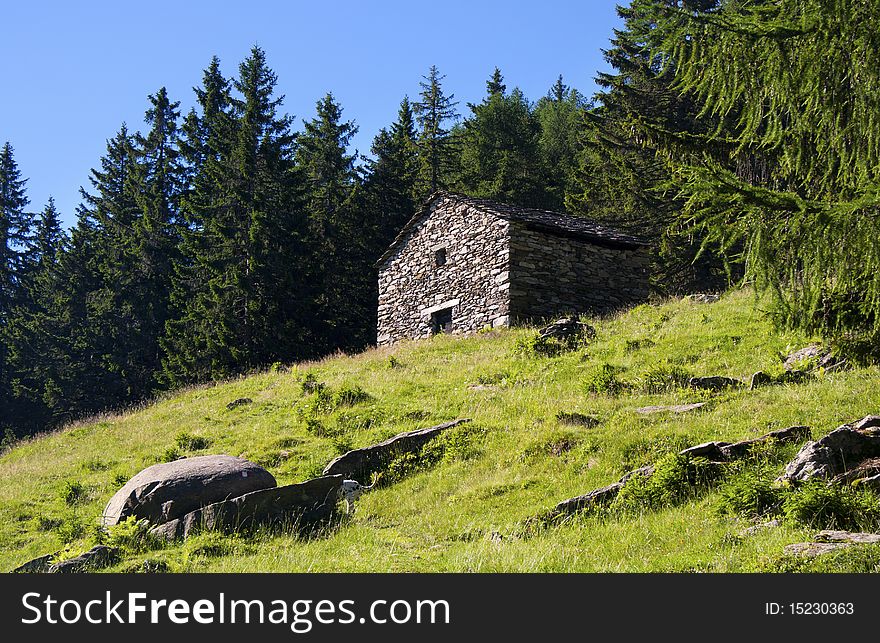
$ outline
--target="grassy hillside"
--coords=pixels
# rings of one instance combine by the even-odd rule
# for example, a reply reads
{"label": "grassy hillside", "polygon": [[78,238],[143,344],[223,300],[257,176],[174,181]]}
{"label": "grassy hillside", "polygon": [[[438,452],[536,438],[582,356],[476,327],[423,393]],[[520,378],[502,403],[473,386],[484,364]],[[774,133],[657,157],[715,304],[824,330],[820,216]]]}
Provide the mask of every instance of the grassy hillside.
{"label": "grassy hillside", "polygon": [[[30,558],[60,549],[76,554],[95,543],[99,517],[105,503],[127,479],[146,466],[183,455],[222,453],[241,456],[267,467],[283,485],[316,475],[338,453],[409,430],[464,416],[474,420],[448,434],[433,452],[436,462],[419,467],[403,462],[387,475],[381,487],[361,498],[356,513],[319,538],[305,539],[284,533],[228,537],[206,533],[174,546],[127,548],[125,560],[112,571],[140,569],[146,559],[163,561],[173,571],[739,571],[792,569],[792,564],[781,556],[783,545],[807,539],[814,530],[791,520],[750,535],[740,535],[752,521],[719,513],[721,498],[738,479],[723,480],[666,505],[581,517],[528,535],[521,532],[522,521],[562,500],[608,484],[629,470],[706,440],[740,440],[795,424],[809,424],[817,438],[844,422],[880,411],[880,381],[876,367],[820,376],[806,383],[710,394],[674,385],[684,375],[748,376],[755,371],[781,372],[780,355],[805,345],[810,338],[775,332],[751,293],[734,291],[712,305],[683,300],[640,306],[614,318],[591,320],[599,334],[586,347],[557,357],[542,357],[522,351],[534,329],[494,331],[465,339],[447,336],[287,367],[225,383],[180,392],[143,409],[97,419],[18,445],[0,456],[0,570],[8,570]],[[845,555],[812,565],[856,571],[874,566],[874,549],[871,554]],[[707,401],[701,410],[683,414],[639,415],[635,407]],[[602,420],[593,428],[566,425],[557,418],[559,412],[580,412]],[[772,454],[763,466],[778,472],[798,447],[789,445]],[[326,384],[324,393],[303,393],[305,378]],[[227,403],[246,396],[254,402],[228,411]]]}

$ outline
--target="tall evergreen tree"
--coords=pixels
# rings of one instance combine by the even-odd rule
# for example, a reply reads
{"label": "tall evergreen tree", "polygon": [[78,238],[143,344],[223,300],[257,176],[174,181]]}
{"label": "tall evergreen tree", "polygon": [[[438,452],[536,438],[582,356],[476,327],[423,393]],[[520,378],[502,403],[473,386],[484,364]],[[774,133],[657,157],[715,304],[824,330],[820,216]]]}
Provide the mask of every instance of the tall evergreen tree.
{"label": "tall evergreen tree", "polygon": [[25,297],[12,311],[4,338],[7,346],[11,397],[8,408],[14,429],[19,434],[31,433],[44,428],[51,422],[51,410],[44,398],[47,376],[61,357],[51,351],[67,347],[53,340],[58,329],[54,322],[55,305],[63,296],[64,284],[61,280],[58,269],[68,238],[61,225],[60,216],[51,196],[36,221],[27,253],[26,274],[24,281]]}
{"label": "tall evergreen tree", "polygon": [[370,225],[365,216],[368,212],[357,197],[358,179],[354,164],[355,156],[347,152],[348,144],[358,128],[353,122],[342,120],[342,109],[330,93],[316,104],[316,118],[304,122],[304,132],[300,135],[297,162],[306,184],[306,201],[313,241],[310,263],[310,282],[316,286],[314,293],[313,323],[320,338],[322,352],[338,348],[355,348],[366,343],[371,331],[369,322],[375,302],[371,295],[374,286],[368,281],[373,270],[369,269]]}
{"label": "tall evergreen tree", "polygon": [[487,95],[480,104],[468,104],[473,115],[464,121],[462,134],[459,185],[462,190],[474,196],[492,198],[521,205],[540,207],[547,205],[541,174],[541,166],[538,147],[540,126],[526,98],[519,89],[515,89],[507,96],[500,71],[496,68],[491,79],[487,83]]}
{"label": "tall evergreen tree", "polygon": [[458,115],[455,109],[458,103],[454,101],[454,95],[445,96],[441,83],[446,76],[440,75],[438,68],[432,65],[421,83],[420,100],[412,105],[419,127],[418,145],[421,167],[421,176],[422,196],[448,186],[451,172],[454,167],[457,153],[454,137],[451,130],[447,126],[448,122],[455,121]]}
{"label": "tall evergreen tree", "polygon": [[206,141],[210,153],[203,157],[202,177],[187,200],[189,209],[197,208],[195,227],[186,234],[201,236],[200,243],[186,245],[194,254],[183,258],[182,276],[189,270],[198,279],[177,281],[188,299],[176,298],[175,318],[166,325],[164,379],[171,384],[220,378],[281,360],[290,360],[301,355],[309,341],[303,331],[301,262],[303,223],[298,207],[298,182],[293,165],[294,137],[290,130],[291,117],[277,114],[284,97],[273,96],[277,80],[260,48],[254,47],[232,84],[240,97],[232,97],[230,114],[224,111],[223,85],[216,73],[209,75],[218,97],[218,109],[213,115],[202,106]]}
{"label": "tall evergreen tree", "polygon": [[22,272],[22,256],[30,238],[30,222],[25,210],[29,202],[25,189],[26,180],[22,178],[14,157],[14,152],[10,143],[6,142],[0,152],[0,408],[0,429],[9,428],[11,424],[11,375],[8,364],[7,328],[13,309],[20,301],[22,290],[20,283]]}
{"label": "tall evergreen tree", "polygon": [[618,12],[624,23],[623,28],[616,30],[605,58],[615,71],[598,75],[597,82],[602,89],[596,96],[599,106],[589,112],[582,131],[577,165],[566,199],[567,209],[630,231],[653,242],[657,248],[651,272],[653,285],[660,291],[675,292],[722,288],[728,284],[728,269],[712,245],[704,245],[705,235],[693,229],[682,230],[681,218],[684,202],[676,197],[670,162],[686,150],[687,142],[718,125],[697,115],[699,110],[688,96],[682,96],[674,87],[674,62],[663,60],[652,52],[657,26],[653,0],[634,0],[629,7],[619,7]]}
{"label": "tall evergreen tree", "polygon": [[[674,63],[678,90],[692,97],[705,113],[726,125],[706,133],[690,145],[690,154],[677,157],[674,175],[685,200],[687,220],[726,247],[743,243],[749,277],[776,294],[780,320],[788,324],[840,338],[862,333],[875,343],[880,333],[880,228],[875,214],[880,201],[880,149],[876,106],[880,85],[878,66],[864,63],[880,57],[880,5],[870,0],[782,0],[754,2],[661,2],[651,14],[657,25],[655,52]],[[726,157],[710,153],[721,144],[726,145]]]}
{"label": "tall evergreen tree", "polygon": [[391,242],[409,218],[415,213],[419,191],[418,181],[419,165],[416,130],[411,104],[406,96],[400,103],[397,119],[388,130],[383,128],[374,139],[371,149],[374,158],[367,162],[367,174],[365,188],[369,207],[373,213],[371,218],[377,223],[373,235],[375,242],[371,257],[375,260]]}
{"label": "tall evergreen tree", "polygon": [[14,151],[10,143],[6,142],[0,151],[0,323],[1,325],[17,299],[17,277],[20,273],[22,256],[30,238],[30,218],[25,209],[29,203],[25,188],[26,179],[21,178],[21,174],[14,157]]}
{"label": "tall evergreen tree", "polygon": [[565,206],[565,195],[572,191],[580,143],[586,124],[588,101],[575,89],[564,84],[561,74],[548,93],[537,102],[534,110],[535,116],[540,124],[540,136],[538,145],[541,158],[544,191],[547,209],[562,210]]}

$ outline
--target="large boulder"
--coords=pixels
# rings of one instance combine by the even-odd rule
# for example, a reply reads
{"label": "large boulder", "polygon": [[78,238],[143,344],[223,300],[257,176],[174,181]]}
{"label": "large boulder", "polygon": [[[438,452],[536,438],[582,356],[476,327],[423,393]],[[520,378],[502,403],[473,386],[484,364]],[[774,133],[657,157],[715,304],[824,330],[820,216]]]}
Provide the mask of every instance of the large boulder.
{"label": "large boulder", "polygon": [[366,483],[372,473],[383,471],[393,459],[401,455],[417,451],[428,442],[446,430],[466,422],[470,422],[470,419],[460,419],[429,428],[410,431],[396,435],[380,443],[349,451],[337,457],[328,464],[323,471],[323,475],[340,475]]}
{"label": "large boulder", "polygon": [[117,563],[120,559],[119,551],[115,548],[103,545],[98,545],[78,556],[51,565],[48,570],[49,573],[80,573],[93,570],[101,569]]}
{"label": "large boulder", "polygon": [[868,416],[859,421],[843,425],[819,440],[805,444],[792,461],[787,464],[784,472],[778,481],[789,482],[800,482],[815,477],[826,479],[831,479],[859,466],[865,460],[880,457],[880,416]]}
{"label": "large boulder", "polygon": [[114,525],[130,516],[157,524],[176,519],[201,507],[259,490],[276,487],[276,480],[269,472],[257,465],[241,458],[224,455],[207,455],[154,465],[143,470],[126,483],[109,501],[102,515],[102,523],[106,526]]}
{"label": "large boulder", "polygon": [[260,526],[287,523],[296,528],[306,529],[331,517],[335,511],[339,498],[343,477],[339,475],[319,477],[300,483],[260,490],[199,508],[179,518],[154,527],[151,531],[152,536],[168,540],[186,538],[200,530],[214,530],[232,532],[250,530]]}

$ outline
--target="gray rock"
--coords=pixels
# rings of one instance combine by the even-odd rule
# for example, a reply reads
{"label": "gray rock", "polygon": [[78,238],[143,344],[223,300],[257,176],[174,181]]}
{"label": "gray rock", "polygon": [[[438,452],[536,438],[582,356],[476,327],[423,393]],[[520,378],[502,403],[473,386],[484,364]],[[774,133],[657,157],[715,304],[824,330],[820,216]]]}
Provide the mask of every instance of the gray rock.
{"label": "gray rock", "polygon": [[186,538],[201,530],[215,530],[227,532],[247,531],[262,526],[286,523],[301,529],[305,529],[331,517],[335,513],[343,478],[340,474],[315,478],[301,483],[255,491],[227,500],[199,508],[179,518],[154,527],[150,532],[155,537],[167,540]]}
{"label": "gray rock", "polygon": [[663,406],[651,406],[636,408],[635,411],[640,414],[646,415],[662,413],[683,413],[698,409],[706,406],[706,402],[700,402],[698,403]]}
{"label": "gray rock", "polygon": [[392,460],[405,453],[418,451],[424,445],[442,432],[448,429],[470,421],[470,419],[459,419],[454,421],[428,428],[411,431],[399,434],[377,444],[349,451],[337,457],[328,464],[323,471],[323,475],[341,475],[348,479],[354,479],[364,483],[368,482],[372,473],[383,471]]}
{"label": "gray rock", "polygon": [[746,456],[754,446],[774,442],[788,443],[801,441],[810,437],[811,433],[810,427],[798,425],[770,432],[757,438],[731,443],[720,441],[707,442],[684,449],[679,453],[693,458],[700,457],[715,461],[726,461],[735,460]]}
{"label": "gray rock", "polygon": [[841,543],[864,544],[875,544],[880,543],[880,534],[874,533],[856,532],[852,532],[833,530],[822,530],[815,537],[816,542]]}
{"label": "gray rock", "polygon": [[226,405],[227,410],[232,410],[239,407],[251,404],[253,399],[247,398],[239,398],[234,400]]}
{"label": "gray rock", "polygon": [[751,450],[754,446],[767,443],[779,442],[780,443],[794,443],[809,439],[811,436],[811,431],[810,427],[802,425],[797,425],[790,427],[770,432],[757,438],[720,446],[721,452],[726,460],[731,460],[745,457]]}
{"label": "gray rock", "polygon": [[721,376],[707,376],[703,377],[693,377],[689,379],[688,386],[692,388],[716,391],[732,388],[739,388],[744,386],[743,382],[737,379]]}
{"label": "gray rock", "polygon": [[115,548],[99,545],[94,547],[90,550],[74,558],[68,559],[54,564],[48,569],[49,573],[79,573],[87,571],[101,569],[113,565],[119,561],[119,551]]}
{"label": "gray rock", "polygon": [[737,534],[741,537],[749,537],[766,530],[779,527],[781,523],[777,518],[769,521],[757,524],[743,530]]}
{"label": "gray rock", "polygon": [[105,526],[111,526],[130,516],[157,524],[178,518],[200,507],[262,489],[275,487],[277,483],[270,473],[261,467],[244,459],[225,455],[209,455],[190,458],[154,465],[138,473],[111,498],[102,514],[102,521]]}
{"label": "gray rock", "polygon": [[880,457],[880,434],[877,430],[877,416],[869,416],[857,422],[841,426],[819,440],[805,444],[792,461],[787,464],[783,475],[777,479],[783,482],[799,482],[815,477],[831,479],[856,467],[862,462],[870,458]]}
{"label": "gray rock", "polygon": [[619,480],[620,484],[624,484],[635,477],[641,477],[648,478],[654,474],[655,470],[654,466],[648,465],[625,473]]}
{"label": "gray rock", "polygon": [[551,520],[562,515],[571,514],[584,511],[593,508],[609,504],[618,494],[623,485],[620,481],[589,492],[585,494],[568,499],[557,504],[551,512],[543,517],[546,520]]}
{"label": "gray rock", "polygon": [[717,302],[720,298],[720,294],[710,293],[696,293],[687,296],[687,299],[696,303],[712,303]]}
{"label": "gray rock", "polygon": [[824,543],[809,542],[805,543],[796,543],[785,546],[784,551],[786,555],[805,557],[814,557],[832,552],[841,549],[852,546],[852,543]]}
{"label": "gray rock", "polygon": [[26,562],[13,570],[12,573],[48,573],[53,563],[52,562],[59,552],[54,553],[41,556]]}
{"label": "gray rock", "polygon": [[811,361],[818,361],[830,353],[824,350],[820,344],[814,343],[791,353],[785,357],[783,364],[784,369],[787,371],[793,370],[804,362]]}
{"label": "gray rock", "polygon": [[773,378],[768,374],[762,371],[758,371],[751,376],[749,388],[750,390],[754,390],[760,387],[769,385],[774,382]]}
{"label": "gray rock", "polygon": [[584,339],[593,339],[596,335],[596,330],[591,326],[581,322],[574,318],[562,318],[546,326],[539,330],[539,336],[543,339],[555,338],[566,343],[572,343]]}

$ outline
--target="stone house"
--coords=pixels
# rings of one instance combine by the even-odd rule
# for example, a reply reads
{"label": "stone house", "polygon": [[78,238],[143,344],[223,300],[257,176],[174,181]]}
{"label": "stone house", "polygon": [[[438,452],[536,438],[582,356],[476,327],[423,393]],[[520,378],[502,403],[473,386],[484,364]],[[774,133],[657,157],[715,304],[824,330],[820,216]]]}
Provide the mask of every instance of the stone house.
{"label": "stone house", "polygon": [[382,345],[408,338],[424,338],[439,332],[464,333],[521,322],[535,321],[570,313],[602,313],[647,299],[648,293],[648,269],[650,246],[641,240],[582,219],[559,213],[525,208],[444,192],[435,192],[407,223],[379,260],[379,293],[377,343]]}

